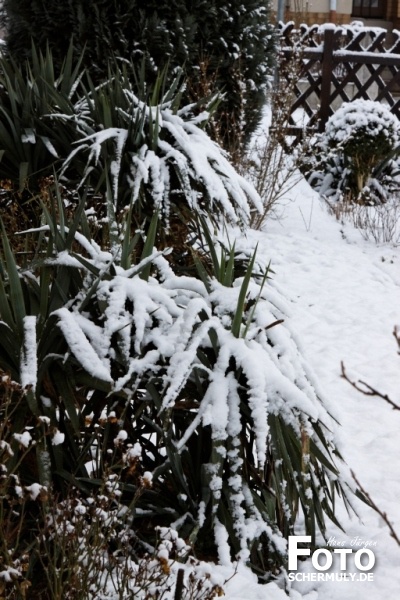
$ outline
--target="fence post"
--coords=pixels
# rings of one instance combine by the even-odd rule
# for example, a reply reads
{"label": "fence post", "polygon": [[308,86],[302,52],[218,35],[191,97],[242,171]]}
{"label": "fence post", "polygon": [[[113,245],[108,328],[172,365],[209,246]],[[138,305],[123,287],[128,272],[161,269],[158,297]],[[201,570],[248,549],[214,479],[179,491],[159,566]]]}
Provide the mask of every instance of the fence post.
{"label": "fence post", "polygon": [[177,573],[176,584],[175,592],[174,596],[174,600],[182,600],[183,596],[184,582],[184,570],[183,568],[179,568]]}
{"label": "fence post", "polygon": [[331,27],[327,26],[324,30],[324,35],[323,52],[321,74],[321,85],[320,108],[319,115],[320,119],[319,124],[319,131],[322,132],[330,115],[330,107],[331,85],[333,66],[334,36],[335,32],[335,27],[333,24]]}

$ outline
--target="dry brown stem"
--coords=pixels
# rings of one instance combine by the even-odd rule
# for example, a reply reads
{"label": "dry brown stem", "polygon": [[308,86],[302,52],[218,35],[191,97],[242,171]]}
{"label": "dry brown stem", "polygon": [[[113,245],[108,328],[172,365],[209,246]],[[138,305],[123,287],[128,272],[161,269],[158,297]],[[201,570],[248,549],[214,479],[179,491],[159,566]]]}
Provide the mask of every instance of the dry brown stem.
{"label": "dry brown stem", "polygon": [[352,381],[348,376],[345,369],[343,361],[341,364],[341,376],[348,382],[358,391],[367,396],[375,396],[380,398],[384,400],[391,405],[394,410],[400,410],[400,406],[391,400],[387,394],[383,394],[379,391],[365,382],[361,380],[356,381]]}
{"label": "dry brown stem", "polygon": [[360,491],[365,497],[370,505],[381,517],[389,528],[391,537],[395,540],[400,547],[400,540],[389,519],[386,512],[382,511],[376,504],[372,499],[370,495],[363,487],[360,483],[355,474],[351,469],[351,474],[353,479],[358,487]]}

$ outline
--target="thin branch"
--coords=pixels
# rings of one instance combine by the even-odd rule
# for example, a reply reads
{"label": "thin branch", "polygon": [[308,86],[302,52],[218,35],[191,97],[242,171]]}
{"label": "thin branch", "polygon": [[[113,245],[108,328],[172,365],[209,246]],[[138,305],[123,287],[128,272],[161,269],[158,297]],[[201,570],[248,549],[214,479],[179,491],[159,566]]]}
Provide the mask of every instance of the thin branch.
{"label": "thin branch", "polygon": [[399,355],[400,353],[400,332],[398,327],[395,327],[393,333],[394,336],[397,342],[399,349]]}
{"label": "thin branch", "polygon": [[351,474],[353,479],[361,492],[367,499],[370,505],[381,517],[389,528],[391,537],[395,540],[400,547],[400,540],[389,519],[386,512],[384,512],[380,509],[378,507],[372,499],[368,492],[365,490],[358,480],[354,472],[351,469]]}
{"label": "thin branch", "polygon": [[348,376],[345,370],[344,364],[345,363],[341,362],[341,376],[349,383],[358,391],[367,396],[375,396],[380,398],[384,400],[391,405],[394,410],[400,410],[400,406],[391,400],[387,394],[383,394],[362,380],[358,380],[357,382],[351,380]]}

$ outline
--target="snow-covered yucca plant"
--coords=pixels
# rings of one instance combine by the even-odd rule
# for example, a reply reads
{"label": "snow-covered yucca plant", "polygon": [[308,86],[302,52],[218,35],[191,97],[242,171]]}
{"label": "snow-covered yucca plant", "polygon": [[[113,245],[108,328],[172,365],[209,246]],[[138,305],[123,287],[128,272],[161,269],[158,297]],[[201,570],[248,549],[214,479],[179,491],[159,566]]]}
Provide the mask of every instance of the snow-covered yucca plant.
{"label": "snow-covered yucca plant", "polygon": [[[79,230],[86,229],[84,213],[78,210],[75,220],[67,226],[62,217],[58,225],[49,216],[38,234],[46,252],[20,273],[3,233],[6,260],[0,292],[1,329],[0,366],[22,385],[26,397],[14,425],[17,435],[32,438],[39,485],[54,485],[61,489],[72,481],[85,494],[97,486],[106,472],[115,468],[122,478],[121,490],[128,507],[136,497],[142,470],[152,474],[152,487],[144,490],[133,506],[136,528],[147,541],[152,538],[155,523],[170,524],[200,552],[226,563],[236,556],[265,572],[283,564],[285,555],[285,537],[292,532],[299,514],[304,515],[306,532],[324,531],[326,517],[335,520],[334,507],[336,493],[347,495],[339,470],[341,462],[334,440],[335,423],[314,388],[312,378],[285,323],[286,303],[267,281],[268,265],[258,258],[253,247],[227,247],[214,240],[203,221],[199,231],[205,243],[193,252],[199,276],[177,275],[166,254],[144,244],[142,259],[129,266],[126,249],[132,249],[135,238],[126,226],[123,241],[103,248]],[[132,467],[119,467],[114,461],[117,452],[133,460]],[[141,467],[133,461],[136,447],[141,448]],[[23,483],[29,475],[29,466],[23,462]],[[13,449],[18,460],[18,440]]]}
{"label": "snow-covered yucca plant", "polygon": [[53,128],[49,115],[54,112],[71,114],[81,76],[81,60],[74,64],[72,56],[73,45],[71,43],[60,70],[54,68],[51,51],[47,50],[43,55],[32,46],[32,59],[30,65],[19,65],[9,57],[0,54],[0,179],[4,188],[24,191],[28,199],[36,193],[42,178],[53,174],[53,168],[58,166],[69,152],[71,140],[75,139],[72,131],[67,131],[65,127]]}
{"label": "snow-covered yucca plant", "polygon": [[360,99],[342,105],[328,120],[324,133],[318,137],[316,158],[312,167],[317,171],[311,174],[310,181],[323,195],[338,197],[345,192],[350,193],[354,200],[369,201],[386,200],[388,191],[394,186],[399,187],[395,179],[400,169],[393,160],[400,140],[400,125],[398,120],[383,103]]}
{"label": "snow-covered yucca plant", "polygon": [[[266,284],[267,264],[257,264],[255,250],[242,247],[239,261],[235,249],[228,250],[213,240],[205,227],[203,234],[212,259],[204,262],[201,251],[196,258],[201,277],[177,276],[163,254],[156,251],[136,265],[125,269],[119,262],[119,253],[110,254],[77,234],[73,257],[64,251],[52,259],[53,266],[67,265],[82,272],[82,289],[70,302],[52,313],[70,351],[62,357],[80,383],[79,396],[83,401],[80,417],[90,421],[86,435],[99,436],[100,417],[111,423],[114,418],[124,434],[114,434],[127,449],[141,445],[144,469],[153,473],[153,488],[141,496],[137,518],[149,536],[155,520],[168,521],[199,549],[227,563],[234,555],[267,571],[282,563],[285,552],[284,537],[293,532],[298,513],[304,514],[307,534],[325,530],[325,516],[334,520],[335,493],[346,495],[337,464],[341,462],[335,447],[333,433],[335,424],[315,390],[311,376],[291,334],[282,322],[287,309],[280,295]],[[104,428],[104,438],[91,459],[92,476],[101,473],[105,463],[104,450],[114,448],[111,426]],[[75,465],[85,481],[88,446],[81,446]],[[65,452],[73,452],[73,440],[66,438]],[[132,483],[125,491],[133,494],[136,487]],[[153,269],[143,276],[150,260]]]}
{"label": "snow-covered yucca plant", "polygon": [[[244,222],[248,220],[250,211],[249,204],[260,210],[261,201],[251,185],[234,170],[221,148],[208,137],[203,128],[209,115],[207,111],[199,112],[198,106],[192,105],[179,108],[181,93],[179,77],[169,89],[165,90],[166,73],[159,76],[150,93],[143,82],[134,86],[125,71],[115,67],[114,71],[110,71],[109,80],[97,87],[91,86],[85,95],[75,106],[74,124],[77,142],[63,165],[62,173],[66,178],[80,174],[80,186],[89,181],[99,190],[105,190],[107,180],[111,182],[113,202],[116,210],[128,205],[133,205],[136,215],[147,217],[157,209],[165,226],[169,226],[171,214],[176,213],[192,214],[206,211],[234,222]],[[57,115],[60,125],[65,122],[72,123],[70,115]]]}

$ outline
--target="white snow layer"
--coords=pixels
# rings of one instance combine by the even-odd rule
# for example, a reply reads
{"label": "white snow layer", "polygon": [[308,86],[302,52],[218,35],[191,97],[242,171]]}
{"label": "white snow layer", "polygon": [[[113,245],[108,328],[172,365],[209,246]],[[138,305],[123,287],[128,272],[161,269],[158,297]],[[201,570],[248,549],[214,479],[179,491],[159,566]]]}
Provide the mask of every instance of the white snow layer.
{"label": "white snow layer", "polygon": [[34,391],[36,387],[37,377],[37,351],[36,328],[36,316],[25,316],[23,319],[23,327],[24,337],[23,346],[21,354],[20,369],[21,386],[24,388],[30,387]]}
{"label": "white snow layer", "polygon": [[[328,212],[318,195],[302,180],[280,207],[280,220],[269,219],[263,232],[253,232],[248,235],[259,242],[259,254],[270,257],[275,272],[273,284],[290,305],[290,327],[305,360],[315,375],[313,381],[317,388],[323,390],[326,406],[340,422],[340,450],[351,469],[382,511],[386,512],[398,535],[400,531],[400,439],[399,434],[400,414],[381,399],[362,395],[341,378],[341,360],[353,380],[362,379],[400,404],[399,389],[399,361],[392,333],[395,325],[400,325],[400,248],[392,245],[376,245],[363,239],[361,233],[351,226],[338,223]],[[400,586],[400,551],[382,518],[368,506],[357,500],[356,507],[359,517],[350,517],[342,506],[337,506],[337,516],[345,532],[328,523],[327,535],[355,551],[370,541],[376,558],[372,581],[324,581],[294,582],[289,597],[319,600],[397,600]],[[269,586],[257,586],[253,596],[233,578],[228,585],[227,599],[270,598]],[[308,559],[300,568],[306,572],[317,573]],[[356,572],[353,559],[349,559],[350,572]],[[277,592],[279,600],[286,598],[282,591]]]}

